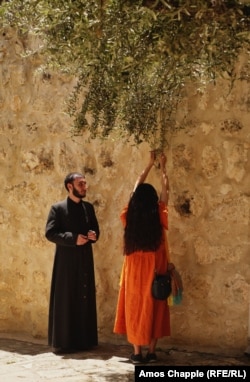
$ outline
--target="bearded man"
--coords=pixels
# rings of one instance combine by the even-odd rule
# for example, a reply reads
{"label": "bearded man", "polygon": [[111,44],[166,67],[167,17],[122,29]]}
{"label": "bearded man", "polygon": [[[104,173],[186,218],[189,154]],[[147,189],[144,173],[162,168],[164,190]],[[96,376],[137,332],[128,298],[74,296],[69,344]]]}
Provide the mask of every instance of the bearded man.
{"label": "bearded man", "polygon": [[87,350],[98,344],[94,264],[92,246],[99,238],[99,227],[94,208],[92,204],[82,200],[86,196],[87,186],[85,176],[80,173],[75,172],[67,175],[64,181],[65,188],[68,192],[68,198],[51,206],[46,225],[45,235],[47,239],[56,244],[51,286],[50,297],[48,331],[48,344],[53,347],[54,354],[62,354]]}

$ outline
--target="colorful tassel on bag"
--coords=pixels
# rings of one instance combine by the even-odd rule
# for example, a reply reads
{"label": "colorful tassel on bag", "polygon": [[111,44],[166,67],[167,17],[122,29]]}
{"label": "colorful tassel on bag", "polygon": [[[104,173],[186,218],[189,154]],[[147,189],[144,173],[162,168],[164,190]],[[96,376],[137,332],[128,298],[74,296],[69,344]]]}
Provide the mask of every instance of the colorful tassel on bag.
{"label": "colorful tassel on bag", "polygon": [[171,306],[177,305],[181,304],[183,296],[183,286],[182,279],[179,273],[176,269],[173,263],[171,263],[168,245],[167,235],[166,234],[165,240],[166,258],[167,256],[168,265],[171,276],[171,293],[167,300],[168,305]]}
{"label": "colorful tassel on bag", "polygon": [[172,288],[171,294],[168,298],[168,305],[171,306],[178,305],[182,302],[182,298],[183,286],[181,277],[179,273],[176,269],[174,269],[170,271],[171,275],[171,290]]}

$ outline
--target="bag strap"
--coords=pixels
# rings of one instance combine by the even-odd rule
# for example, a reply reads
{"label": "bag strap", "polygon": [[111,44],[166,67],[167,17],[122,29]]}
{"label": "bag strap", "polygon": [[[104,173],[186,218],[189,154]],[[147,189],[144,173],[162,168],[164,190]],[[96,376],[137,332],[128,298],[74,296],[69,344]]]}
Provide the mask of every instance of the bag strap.
{"label": "bag strap", "polygon": [[[163,231],[163,235],[165,235],[164,240],[166,256],[167,260],[167,264],[171,263],[170,262],[170,258],[168,245],[167,234],[164,228],[163,227],[164,233]],[[157,270],[155,265],[155,277],[157,274]],[[168,269],[167,270],[168,272]]]}
{"label": "bag strap", "polygon": [[168,263],[172,262],[170,261],[170,257],[168,243],[167,233],[165,231],[165,245],[166,255]]}

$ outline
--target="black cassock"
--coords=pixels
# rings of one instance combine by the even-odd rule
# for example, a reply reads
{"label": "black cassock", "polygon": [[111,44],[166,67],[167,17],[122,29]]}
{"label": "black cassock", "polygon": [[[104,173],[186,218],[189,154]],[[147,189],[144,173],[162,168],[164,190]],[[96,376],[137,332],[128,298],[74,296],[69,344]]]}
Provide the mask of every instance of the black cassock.
{"label": "black cassock", "polygon": [[97,240],[99,236],[99,228],[93,205],[87,202],[76,203],[69,198],[65,200],[57,203],[52,206],[49,213],[46,226],[46,238],[56,244],[54,263],[52,275],[49,312],[48,341],[50,346],[67,349],[84,350],[88,349],[98,344],[95,282],[94,265],[92,247],[90,242],[82,246],[77,246],[76,242],[78,234],[82,234],[87,235],[88,230],[92,230],[96,232]]}

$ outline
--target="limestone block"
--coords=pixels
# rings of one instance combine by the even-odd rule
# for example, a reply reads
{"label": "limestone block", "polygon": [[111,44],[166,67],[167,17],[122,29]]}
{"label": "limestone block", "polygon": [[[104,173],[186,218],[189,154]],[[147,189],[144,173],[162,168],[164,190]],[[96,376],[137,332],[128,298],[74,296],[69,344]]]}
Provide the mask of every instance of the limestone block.
{"label": "limestone block", "polygon": [[210,146],[205,146],[202,152],[201,162],[202,168],[202,170],[205,176],[210,179],[215,177],[219,175],[222,169],[222,161],[221,156],[219,151],[216,147]]}
{"label": "limestone block", "polygon": [[8,84],[9,83],[11,78],[11,74],[9,68],[7,68],[4,66],[2,66],[1,69],[1,79],[3,86]]}
{"label": "limestone block", "polygon": [[200,127],[203,133],[206,135],[210,134],[215,128],[215,125],[211,123],[210,124],[206,122],[202,122]]}
{"label": "limestone block", "polygon": [[34,227],[29,230],[27,234],[27,239],[29,242],[31,247],[36,248],[44,248],[44,250],[47,246],[46,240],[44,236],[44,230],[41,230],[40,226],[38,227]]}
{"label": "limestone block", "polygon": [[226,245],[214,245],[211,237],[209,241],[204,239],[200,237],[195,240],[194,245],[196,255],[197,263],[200,264],[211,264],[217,261],[226,261],[228,264],[233,263],[238,263],[242,257],[242,247],[234,248],[230,245],[226,246]]}
{"label": "limestone block", "polygon": [[11,216],[10,211],[9,211],[5,208],[0,206],[0,224],[5,226],[6,225],[7,225],[10,220]]}
{"label": "limestone block", "polygon": [[249,214],[250,202],[248,197],[244,195],[239,195],[241,196],[231,197],[230,196],[223,198],[223,199],[219,197],[215,197],[211,199],[211,209],[209,213],[210,218],[221,221],[225,224],[229,224],[246,225],[246,227],[249,223]]}
{"label": "limestone block", "polygon": [[39,159],[36,153],[34,152],[23,152],[22,155],[22,166],[24,170],[28,170],[26,171],[32,170],[39,166]]}
{"label": "limestone block", "polygon": [[25,84],[27,80],[27,73],[29,70],[28,66],[20,66],[20,64],[13,64],[9,69],[11,73],[12,81],[16,82],[15,83],[15,87],[17,87],[21,86]]}
{"label": "limestone block", "polygon": [[222,195],[226,195],[230,193],[233,189],[232,185],[224,183],[225,184],[221,184],[219,191]]}
{"label": "limestone block", "polygon": [[232,136],[232,134],[239,133],[239,131],[241,131],[243,127],[241,122],[239,120],[235,119],[227,119],[223,121],[222,121],[220,125],[221,131],[227,135]]}
{"label": "limestone block", "polygon": [[228,105],[228,101],[229,100],[225,99],[224,94],[222,96],[218,96],[218,97],[215,101],[213,105],[214,109],[218,111],[220,111],[229,112],[230,108],[229,103]]}
{"label": "limestone block", "polygon": [[192,169],[194,157],[192,149],[184,144],[180,144],[172,149],[172,155],[173,165],[177,170],[181,168],[182,169],[186,171],[190,171]]}
{"label": "limestone block", "polygon": [[234,180],[238,182],[242,181],[246,174],[247,167],[246,166],[248,162],[248,157],[249,143],[233,143],[225,141],[223,145],[227,154],[227,163],[226,172],[229,178]]}
{"label": "limestone block", "polygon": [[21,153],[22,157],[22,161],[21,165],[24,171],[36,170],[36,172],[41,172],[45,170],[52,169],[53,169],[54,165],[53,160],[53,156],[51,150],[48,150],[44,148],[39,148],[36,152],[32,150],[33,151],[25,152],[24,151]]}
{"label": "limestone block", "polygon": [[46,274],[43,272],[36,270],[33,272],[33,276],[34,282],[37,284],[35,285],[41,284],[39,285],[44,285],[44,283],[46,279]]}
{"label": "limestone block", "polygon": [[[249,288],[249,284],[245,278],[237,271],[236,271],[234,276],[229,276],[224,280],[225,284],[225,288],[222,291],[223,295],[222,296],[224,302],[223,303],[225,306],[226,301],[234,301],[234,308],[231,310],[234,310],[234,312],[237,305],[247,304],[249,299],[249,294],[250,290]],[[234,315],[237,316],[237,314]]]}
{"label": "limestone block", "polygon": [[0,42],[0,62],[3,62],[8,51],[8,45],[3,37],[2,39],[1,37]]}
{"label": "limestone block", "polygon": [[22,104],[22,102],[19,96],[18,95],[14,95],[12,99],[11,100],[11,108],[15,113],[21,110]]}

